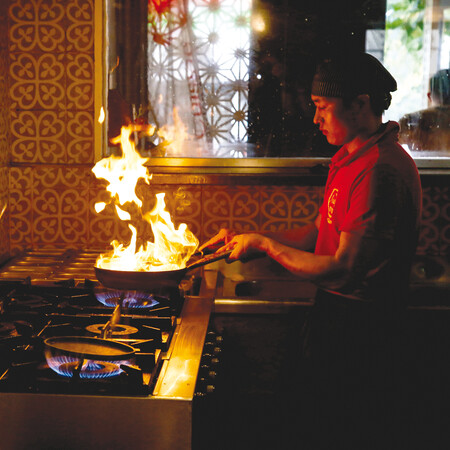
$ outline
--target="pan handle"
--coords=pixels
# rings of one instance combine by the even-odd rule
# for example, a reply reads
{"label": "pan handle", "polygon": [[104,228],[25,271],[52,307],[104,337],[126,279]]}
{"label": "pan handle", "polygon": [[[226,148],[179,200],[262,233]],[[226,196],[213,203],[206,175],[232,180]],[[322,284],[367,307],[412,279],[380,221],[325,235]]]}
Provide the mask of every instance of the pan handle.
{"label": "pan handle", "polygon": [[228,250],[228,251],[217,253],[213,253],[206,256],[187,266],[186,269],[189,270],[197,268],[216,261],[228,258],[232,252],[232,250]]}

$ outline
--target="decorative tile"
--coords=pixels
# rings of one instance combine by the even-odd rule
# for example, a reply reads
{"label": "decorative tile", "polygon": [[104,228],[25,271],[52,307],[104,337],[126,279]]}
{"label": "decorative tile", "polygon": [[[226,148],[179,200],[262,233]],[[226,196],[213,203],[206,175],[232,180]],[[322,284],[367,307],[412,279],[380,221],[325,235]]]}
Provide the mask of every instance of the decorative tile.
{"label": "decorative tile", "polygon": [[260,222],[259,211],[259,200],[260,194],[258,186],[205,186],[203,190],[203,232],[202,241],[214,236],[221,228],[229,228],[239,232],[254,231],[259,229]]}
{"label": "decorative tile", "polygon": [[65,125],[65,114],[57,111],[17,111],[11,110],[11,154],[13,162],[42,163],[63,163],[67,161],[66,152]]}
{"label": "decorative tile", "polygon": [[10,219],[10,234],[11,250],[31,248],[33,243],[32,225],[33,221],[32,206],[33,200],[32,195],[33,173],[32,169],[28,167],[24,168],[20,167],[13,167],[9,169],[9,197]]}
{"label": "decorative tile", "polygon": [[94,118],[93,113],[87,112],[76,112],[68,111],[67,118],[67,141],[66,145],[67,151],[67,162],[70,163],[87,164],[85,163],[93,164],[95,152],[94,145]]}
{"label": "decorative tile", "polygon": [[89,109],[93,110],[94,103],[94,60],[93,55],[85,53],[75,54],[70,52],[67,56],[68,60],[66,69],[67,71],[67,109],[85,110]]}
{"label": "decorative tile", "polygon": [[39,167],[34,170],[33,185],[33,233],[35,245],[46,243],[58,244],[69,247],[86,248],[88,237],[88,218],[89,204],[88,200],[89,188],[89,170],[81,168],[71,168],[67,169],[52,167]]}
{"label": "decorative tile", "polygon": [[64,55],[47,53],[38,54],[24,53],[10,53],[10,73],[11,83],[9,91],[11,99],[11,107],[14,109],[65,109],[65,68]]}
{"label": "decorative tile", "polygon": [[275,231],[282,230],[304,225],[310,223],[317,217],[323,196],[323,189],[319,187],[291,186],[278,186],[270,187],[263,188],[261,194],[261,210],[262,230],[271,231]]}
{"label": "decorative tile", "polygon": [[14,52],[18,51],[23,52],[39,51],[46,52],[62,52],[65,48],[65,34],[63,20],[65,16],[64,5],[62,2],[54,0],[17,0],[12,2],[9,11],[9,16],[11,24],[9,34],[9,43],[10,51]]}
{"label": "decorative tile", "polygon": [[67,50],[69,51],[86,52],[94,52],[94,9],[93,0],[74,0],[67,3],[66,14],[69,22],[66,33],[68,43]]}
{"label": "decorative tile", "polygon": [[421,254],[429,254],[438,255],[440,250],[440,219],[441,213],[440,209],[442,187],[427,187],[423,189],[423,204],[421,228],[417,252]]}

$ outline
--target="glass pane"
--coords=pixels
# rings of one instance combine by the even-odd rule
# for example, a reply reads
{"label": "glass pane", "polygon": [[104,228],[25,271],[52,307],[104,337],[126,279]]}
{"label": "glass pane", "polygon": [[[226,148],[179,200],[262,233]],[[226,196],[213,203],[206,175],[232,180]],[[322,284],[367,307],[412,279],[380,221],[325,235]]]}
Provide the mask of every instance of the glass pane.
{"label": "glass pane", "polygon": [[400,122],[400,141],[414,157],[450,157],[450,82],[449,78],[450,36],[449,30],[450,4],[449,0],[423,0],[417,1],[395,0],[387,0],[386,21],[386,33],[384,47],[384,63],[398,81],[398,90],[393,97],[392,104],[385,117]]}
{"label": "glass pane", "polygon": [[[314,106],[310,100],[310,85],[317,63],[336,49],[364,50],[376,56],[397,79],[398,87],[383,120],[395,120],[401,124],[401,141],[414,157],[449,157],[448,73],[450,53],[450,0],[348,0],[344,3],[333,0],[176,0],[106,0],[113,4],[109,25],[109,76],[108,80],[110,136],[117,132],[118,124],[128,120],[152,123],[178,143],[177,133],[182,135],[183,145],[170,145],[164,133],[137,137],[140,150],[149,155],[191,157],[329,157],[335,152],[313,123]],[[440,91],[432,97],[430,88]]]}

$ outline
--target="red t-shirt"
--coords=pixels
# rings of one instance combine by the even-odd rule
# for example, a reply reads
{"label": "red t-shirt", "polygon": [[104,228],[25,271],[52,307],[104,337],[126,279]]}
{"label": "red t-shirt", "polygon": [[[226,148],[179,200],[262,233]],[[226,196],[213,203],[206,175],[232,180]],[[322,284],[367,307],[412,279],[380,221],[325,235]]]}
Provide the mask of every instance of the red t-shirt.
{"label": "red t-shirt", "polygon": [[411,258],[415,251],[421,211],[421,188],[419,175],[413,160],[398,143],[398,123],[388,122],[381,127],[378,133],[363,144],[360,148],[349,155],[344,145],[332,159],[325,190],[324,201],[320,209],[321,220],[315,253],[321,255],[334,255],[338,249],[341,232],[359,233],[368,238],[392,241],[392,252],[388,267],[392,268],[393,264],[411,264]]}

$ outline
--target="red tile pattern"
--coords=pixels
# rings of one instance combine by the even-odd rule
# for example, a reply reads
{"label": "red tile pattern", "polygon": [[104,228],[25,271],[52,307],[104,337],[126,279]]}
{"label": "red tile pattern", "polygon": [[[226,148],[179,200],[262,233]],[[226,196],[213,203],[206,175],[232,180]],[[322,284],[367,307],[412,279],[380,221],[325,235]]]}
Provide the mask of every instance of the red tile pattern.
{"label": "red tile pattern", "polygon": [[75,168],[44,167],[35,169],[33,176],[32,192],[33,200],[32,204],[33,222],[33,244],[38,246],[51,243],[63,244],[69,247],[87,248],[88,226],[88,207],[89,179],[90,173],[87,169],[74,167]]}
{"label": "red tile pattern", "polygon": [[52,52],[60,52],[64,50],[65,36],[63,19],[65,15],[64,2],[60,2],[49,0],[40,1],[34,0],[19,0],[10,2],[9,14],[11,22],[9,37],[10,45],[10,51],[14,51],[27,52],[31,51]]}
{"label": "red tile pattern", "polygon": [[66,149],[65,146],[65,113],[60,111],[51,110],[39,111],[21,111],[11,110],[11,129],[12,141],[11,150],[12,160],[18,162],[55,164],[56,163],[65,162]]}
{"label": "red tile pattern", "polygon": [[422,254],[439,255],[448,255],[450,248],[450,193],[448,187],[438,186],[428,186],[423,188],[423,204],[422,223],[418,249],[418,253]]}
{"label": "red tile pattern", "polygon": [[313,221],[318,214],[318,210],[323,196],[323,189],[315,187],[293,186],[276,186],[265,188],[262,194],[262,203],[261,207],[262,219],[262,230],[275,231],[302,226]]}
{"label": "red tile pattern", "polygon": [[259,229],[260,221],[259,209],[260,197],[260,187],[256,186],[205,186],[203,190],[204,194],[203,201],[203,238],[206,239],[212,236],[222,228],[229,228],[239,232],[254,231]]}
{"label": "red tile pattern", "polygon": [[[8,27],[1,26],[0,38],[7,29],[7,64],[2,73],[7,73],[9,82],[3,91],[9,92],[9,137],[10,159],[15,165],[9,172],[10,210],[10,238],[12,250],[27,247],[87,247],[90,239],[90,218],[95,213],[90,201],[92,179],[91,167],[94,160],[94,13],[93,0],[10,0],[6,11]],[[7,152],[1,152],[1,159]]]}
{"label": "red tile pattern", "polygon": [[26,110],[47,109],[64,109],[65,105],[65,73],[64,54],[58,54],[40,53],[36,54],[28,53],[10,53],[10,74],[11,84],[10,89],[11,107],[14,109]]}
{"label": "red tile pattern", "polygon": [[32,226],[33,222],[32,207],[33,199],[32,195],[33,171],[30,167],[21,168],[17,167],[12,167],[9,172],[9,198],[10,220],[9,226],[10,228],[10,240],[12,249],[21,248],[32,247],[33,241],[33,233]]}

